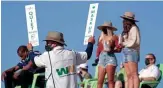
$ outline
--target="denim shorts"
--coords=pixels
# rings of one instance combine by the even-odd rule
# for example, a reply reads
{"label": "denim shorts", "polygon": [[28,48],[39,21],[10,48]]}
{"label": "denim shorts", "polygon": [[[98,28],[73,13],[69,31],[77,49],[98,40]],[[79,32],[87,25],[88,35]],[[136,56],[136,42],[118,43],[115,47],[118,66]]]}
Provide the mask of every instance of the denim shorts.
{"label": "denim shorts", "polygon": [[117,61],[116,57],[114,53],[102,52],[101,52],[99,57],[99,61],[98,64],[104,67],[106,67],[108,65],[112,65],[117,66]]}
{"label": "denim shorts", "polygon": [[139,62],[139,54],[137,50],[132,49],[128,48],[125,48],[123,49],[124,59],[123,58],[124,62],[128,62],[129,61],[137,63]]}

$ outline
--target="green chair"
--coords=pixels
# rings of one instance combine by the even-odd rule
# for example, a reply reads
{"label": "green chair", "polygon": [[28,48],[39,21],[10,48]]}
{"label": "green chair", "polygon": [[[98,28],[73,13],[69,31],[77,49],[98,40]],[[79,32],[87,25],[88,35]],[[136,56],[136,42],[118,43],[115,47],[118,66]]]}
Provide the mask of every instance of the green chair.
{"label": "green chair", "polygon": [[21,86],[17,86],[14,88],[21,88]]}
{"label": "green chair", "polygon": [[36,83],[38,77],[41,76],[45,76],[45,73],[36,73],[35,75],[34,73],[33,80],[31,88],[37,88]]}
{"label": "green chair", "polygon": [[[21,88],[21,86],[19,85],[14,88]],[[31,85],[29,85],[28,88],[31,88]]]}
{"label": "green chair", "polygon": [[159,64],[157,65],[159,69],[161,74],[160,75],[159,79],[156,81],[145,81],[141,82],[139,88],[143,87],[141,86],[145,84],[146,84],[153,88],[156,88],[159,83],[160,83],[161,79],[163,76],[163,64]]}
{"label": "green chair", "polygon": [[[30,84],[28,88],[40,88],[36,86],[36,82],[38,77],[40,76],[44,76],[46,74],[44,73],[36,73],[35,75],[34,73],[32,85],[31,86]],[[17,86],[14,88],[21,88],[21,86]]]}

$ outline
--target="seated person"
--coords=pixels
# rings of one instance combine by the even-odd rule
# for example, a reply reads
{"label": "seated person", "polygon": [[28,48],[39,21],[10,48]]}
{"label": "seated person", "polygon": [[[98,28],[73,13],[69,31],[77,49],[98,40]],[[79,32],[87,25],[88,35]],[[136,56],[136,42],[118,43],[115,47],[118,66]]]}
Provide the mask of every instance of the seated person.
{"label": "seated person", "polygon": [[[78,74],[81,82],[85,81],[83,80],[86,79],[91,79],[92,77],[90,73],[88,73],[88,67],[86,63],[82,64],[80,64],[79,67],[79,73]],[[81,84],[81,87],[84,87],[84,84]]]}
{"label": "seated person", "polygon": [[[24,45],[22,45],[17,49],[17,53],[21,60],[17,65],[3,72],[1,77],[3,82],[4,79],[5,84],[5,88],[13,88],[13,86],[20,85],[24,88],[28,88],[28,85],[32,83],[33,78],[33,74],[36,70],[38,68],[33,67],[26,71],[23,71],[22,68],[27,65],[29,61],[33,58],[35,58],[33,57],[41,54],[37,51],[30,51],[26,48],[28,47]],[[24,80],[25,79],[27,80]],[[12,85],[13,84],[15,85]]]}
{"label": "seated person", "polygon": [[[159,68],[155,65],[156,59],[155,55],[151,53],[149,54],[147,54],[145,60],[146,67],[139,72],[139,77],[140,81],[153,81],[158,80],[159,76],[160,78],[160,73]],[[151,87],[147,85],[143,85],[142,88],[151,88]]]}
{"label": "seated person", "polygon": [[[146,55],[145,60],[146,67],[139,72],[139,76],[140,82],[143,81],[153,81],[158,80],[160,76],[160,72],[158,67],[155,65],[156,59],[155,55],[151,53],[150,53]],[[121,86],[122,82],[121,84],[120,81],[117,81],[117,85],[115,85],[115,88],[123,88]],[[148,85],[142,85],[142,88],[152,88]]]}

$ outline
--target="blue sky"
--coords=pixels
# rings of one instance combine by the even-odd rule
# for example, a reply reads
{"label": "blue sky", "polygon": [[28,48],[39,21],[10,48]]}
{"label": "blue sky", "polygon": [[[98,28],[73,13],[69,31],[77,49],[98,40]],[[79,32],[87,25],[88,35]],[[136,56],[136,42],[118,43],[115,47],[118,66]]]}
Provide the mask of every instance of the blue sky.
{"label": "blue sky", "polygon": [[[68,46],[65,48],[73,49],[79,51],[83,51],[87,47],[83,45],[86,24],[88,15],[89,5],[93,3],[98,3],[96,2],[58,2],[54,1],[46,2],[29,2],[25,1],[23,2],[2,2],[1,23],[2,21],[1,36],[2,51],[1,56],[1,68],[2,72],[7,69],[17,64],[20,59],[17,55],[16,51],[19,45],[25,45],[28,43],[28,39],[26,22],[25,9],[25,5],[31,4],[35,4],[36,8],[38,32],[39,34],[40,44],[38,47],[34,47],[35,50],[39,50],[43,53],[45,43],[41,41],[46,38],[45,37],[49,31],[59,31],[64,33],[65,40]],[[99,6],[96,20],[95,31],[94,36],[95,34],[96,41],[100,33],[96,26],[102,25],[104,21],[112,21],[114,26],[118,27],[116,34],[120,34],[122,31],[122,19],[119,17],[124,14],[125,11],[130,11],[136,13],[136,19],[141,21],[137,23],[140,28],[141,36],[141,48],[140,55],[139,70],[145,66],[144,62],[144,58],[147,53],[154,53],[157,58],[157,63],[163,63],[163,55],[161,49],[163,49],[162,44],[163,46],[163,25],[162,27],[163,19],[163,11],[162,13],[163,6],[163,2],[109,2],[111,1],[105,2],[98,2]],[[89,61],[89,71],[93,76],[95,68],[90,65],[94,62],[96,49],[96,45],[95,44],[92,57]],[[122,61],[123,57],[122,58],[122,53],[117,54],[118,65]],[[159,88],[163,88],[163,79],[158,87]],[[119,70],[119,65],[116,69]],[[2,88],[4,88],[2,81]]]}

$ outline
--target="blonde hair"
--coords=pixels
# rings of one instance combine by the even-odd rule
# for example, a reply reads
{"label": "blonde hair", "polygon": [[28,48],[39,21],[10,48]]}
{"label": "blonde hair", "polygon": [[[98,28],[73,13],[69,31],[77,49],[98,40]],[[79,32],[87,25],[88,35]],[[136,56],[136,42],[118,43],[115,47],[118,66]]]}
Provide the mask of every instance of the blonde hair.
{"label": "blonde hair", "polygon": [[98,39],[98,43],[99,42],[103,39],[104,35],[104,33],[102,31]]}

